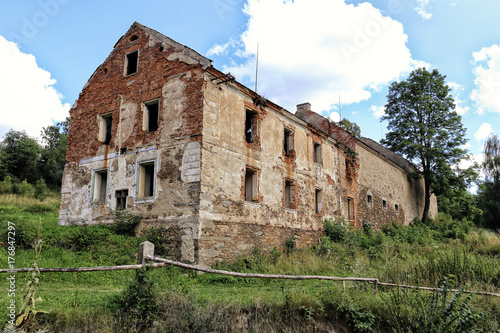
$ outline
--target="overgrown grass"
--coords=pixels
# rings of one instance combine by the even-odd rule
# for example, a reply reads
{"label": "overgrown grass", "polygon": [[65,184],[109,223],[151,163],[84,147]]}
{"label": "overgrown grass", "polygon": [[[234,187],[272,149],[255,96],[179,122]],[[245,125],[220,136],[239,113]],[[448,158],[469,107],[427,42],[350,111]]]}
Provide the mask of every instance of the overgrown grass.
{"label": "overgrown grass", "polygon": [[[457,326],[458,321],[469,322],[485,332],[496,332],[500,327],[500,299],[478,295],[470,297],[460,293],[405,290],[379,286],[375,297],[373,284],[347,282],[345,291],[340,282],[311,280],[303,281],[247,279],[211,274],[198,274],[174,267],[166,267],[146,272],[141,277],[132,271],[88,272],[84,273],[42,273],[37,293],[43,300],[36,307],[49,313],[36,316],[36,327],[53,332],[135,332],[141,329],[152,332],[438,332],[440,322],[455,318],[446,329],[455,332],[467,332],[467,325]],[[445,216],[427,226],[417,221],[408,227],[395,224],[378,231],[368,226],[360,230],[351,230],[342,220],[325,222],[325,237],[312,249],[296,249],[286,244],[267,253],[255,248],[252,253],[235,261],[218,263],[217,268],[234,271],[302,275],[354,276],[377,278],[385,282],[435,287],[442,286],[460,288],[470,284],[470,289],[500,293],[500,235],[453,221]],[[130,236],[128,229],[135,221],[124,216],[123,224],[113,228],[104,225],[63,227],[57,225],[58,201],[47,197],[43,202],[0,194],[0,241],[5,243],[6,225],[8,220],[16,224],[16,267],[28,267],[34,258],[33,243],[39,218],[42,222],[41,232],[42,248],[38,262],[39,267],[67,267],[134,264],[138,244],[144,239]],[[18,305],[26,274],[19,273],[16,278],[16,290]],[[0,308],[6,309],[8,297],[0,297]],[[46,210],[34,210],[29,207],[43,204]],[[7,323],[7,316],[0,316],[0,327]],[[7,258],[7,250],[2,246],[0,258]],[[0,287],[6,291],[7,281],[2,277]],[[151,289],[137,288],[149,282]],[[143,325],[145,316],[150,318],[148,326]],[[149,234],[157,240],[163,235]]]}

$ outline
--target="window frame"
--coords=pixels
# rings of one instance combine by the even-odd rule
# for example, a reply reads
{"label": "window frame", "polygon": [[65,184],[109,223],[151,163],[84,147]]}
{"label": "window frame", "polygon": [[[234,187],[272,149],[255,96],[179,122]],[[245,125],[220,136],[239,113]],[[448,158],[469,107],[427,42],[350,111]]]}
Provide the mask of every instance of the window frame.
{"label": "window frame", "polygon": [[[259,198],[259,190],[258,192],[259,180],[258,169],[253,168],[246,165],[244,177],[244,183],[243,194],[245,202],[258,202]],[[250,179],[251,184],[248,183]]]}
{"label": "window frame", "polygon": [[347,201],[348,215],[348,220],[350,221],[354,221],[355,219],[354,201],[354,198],[350,197],[347,197]]}
{"label": "window frame", "polygon": [[[136,178],[136,193],[135,193],[137,201],[142,201],[155,199],[156,189],[157,167],[156,158],[151,160],[147,160],[141,161],[137,163]],[[145,186],[146,176],[145,172],[146,172],[145,168],[153,164],[152,181],[152,194],[148,196],[144,195],[146,189],[142,187]]]}
{"label": "window frame", "polygon": [[315,141],[313,141],[313,162],[317,164],[322,165],[322,148],[321,144]]}
{"label": "window frame", "polygon": [[[245,113],[244,132],[245,142],[248,144],[255,144],[258,138],[258,117],[259,113],[257,111],[247,108],[245,108]],[[249,132],[250,130],[250,134],[248,134]]]}
{"label": "window frame", "polygon": [[[160,103],[160,98],[156,98],[143,102],[143,130],[150,133],[155,131],[158,130],[159,126]],[[157,105],[156,116],[156,128],[153,130],[151,130],[151,113],[150,115],[151,110],[148,108],[153,105]]]}
{"label": "window frame", "polygon": [[[134,75],[138,72],[139,54],[139,50],[135,50],[126,54],[125,55],[124,67],[123,76],[126,77],[133,75]],[[137,54],[135,61],[135,70],[136,71],[132,72],[129,71],[130,67],[130,58],[132,54]]]}
{"label": "window frame", "polygon": [[315,212],[317,214],[322,214],[324,207],[323,190],[320,188],[315,188],[314,198]]}
{"label": "window frame", "polygon": [[294,148],[293,131],[285,126],[283,132],[284,133],[283,146],[284,155],[287,157],[290,157]]}
{"label": "window frame", "polygon": [[115,192],[116,206],[116,210],[121,209],[123,210],[127,208],[128,189],[123,189],[121,190],[116,190]]}
{"label": "window frame", "polygon": [[[109,172],[108,168],[103,168],[99,169],[96,169],[92,171],[91,197],[90,198],[91,204],[102,204],[106,203],[107,196],[109,189]],[[102,175],[106,175],[105,176],[104,189],[103,187],[103,182]],[[103,194],[103,189],[105,190]],[[97,190],[99,191],[97,194]]]}
{"label": "window frame", "polygon": [[113,112],[109,112],[102,114],[98,115],[98,140],[104,144],[109,145],[112,139],[113,116]]}
{"label": "window frame", "polygon": [[285,178],[284,187],[283,199],[284,201],[284,206],[286,209],[290,209],[295,210],[296,208],[296,204],[295,200],[296,196],[296,185],[295,181],[291,179]]}

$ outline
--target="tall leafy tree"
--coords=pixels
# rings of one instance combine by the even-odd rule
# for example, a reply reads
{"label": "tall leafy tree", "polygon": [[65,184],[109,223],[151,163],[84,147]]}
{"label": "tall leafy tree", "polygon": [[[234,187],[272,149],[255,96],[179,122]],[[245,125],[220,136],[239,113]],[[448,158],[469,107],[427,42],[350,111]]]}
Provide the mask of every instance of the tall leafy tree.
{"label": "tall leafy tree", "polygon": [[484,227],[500,229],[500,137],[495,135],[490,135],[486,141],[484,147],[484,161],[482,166],[486,176],[485,182],[479,186],[478,195],[478,206],[483,212],[481,219],[481,223]]}
{"label": "tall leafy tree", "polygon": [[24,180],[33,183],[39,178],[38,162],[41,148],[35,139],[29,137],[25,131],[16,131],[11,128],[5,135],[1,143],[0,160],[0,176],[2,179],[7,176],[15,178],[21,181]]}
{"label": "tall leafy tree", "polygon": [[344,118],[338,123],[342,128],[343,128],[351,133],[354,137],[359,138],[361,138],[361,131],[359,125],[358,125],[354,122],[350,122],[348,119]]}
{"label": "tall leafy tree", "polygon": [[483,169],[487,177],[496,182],[500,181],[500,140],[499,136],[495,135],[490,135],[485,142],[484,147],[484,158]]}
{"label": "tall leafy tree", "polygon": [[439,195],[450,190],[453,181],[457,176],[450,166],[455,165],[466,155],[466,151],[461,148],[467,141],[465,137],[466,132],[462,124],[460,115],[456,114],[454,100],[450,93],[450,89],[445,83],[445,76],[441,75],[437,69],[428,72],[425,68],[420,68],[413,71],[406,80],[399,82],[394,82],[389,86],[388,100],[385,106],[385,115],[381,118],[388,121],[388,132],[381,142],[394,151],[401,154],[418,166],[421,172],[415,177],[424,177],[424,208],[421,221],[427,222],[429,215],[431,194]]}
{"label": "tall leafy tree", "polygon": [[68,135],[69,121],[69,117],[65,121],[49,126],[42,128],[41,135],[43,145],[40,156],[39,162],[41,175],[48,185],[61,187],[62,176],[64,169]]}

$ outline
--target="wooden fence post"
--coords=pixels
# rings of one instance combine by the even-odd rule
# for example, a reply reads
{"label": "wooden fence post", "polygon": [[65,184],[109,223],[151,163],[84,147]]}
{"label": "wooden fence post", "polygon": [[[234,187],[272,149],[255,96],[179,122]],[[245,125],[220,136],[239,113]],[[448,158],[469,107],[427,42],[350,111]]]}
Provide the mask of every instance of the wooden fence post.
{"label": "wooden fence post", "polygon": [[154,244],[148,241],[145,241],[141,243],[140,242],[138,250],[137,263],[140,264],[146,264],[146,257],[149,256],[154,257]]}

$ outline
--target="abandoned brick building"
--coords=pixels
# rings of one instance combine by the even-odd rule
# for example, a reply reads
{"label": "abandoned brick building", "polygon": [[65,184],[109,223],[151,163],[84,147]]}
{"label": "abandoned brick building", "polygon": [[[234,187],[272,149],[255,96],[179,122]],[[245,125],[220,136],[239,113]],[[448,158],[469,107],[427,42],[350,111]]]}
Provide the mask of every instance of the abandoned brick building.
{"label": "abandoned brick building", "polygon": [[[298,246],[311,245],[321,237],[324,219],[341,217],[357,227],[367,222],[379,227],[394,220],[406,225],[423,211],[423,182],[410,179],[407,174],[417,170],[409,162],[370,139],[357,139],[322,116],[312,111],[310,103],[298,104],[296,112],[292,113],[265,99],[212,66],[209,59],[157,32],[136,22],[126,34],[120,38],[109,56],[96,70],[87,82],[70,112],[71,120],[59,218],[59,224],[85,221],[89,223],[111,222],[115,209],[125,209],[142,215],[141,229],[151,226],[165,228],[170,236],[168,245],[170,256],[182,261],[208,265],[218,260],[231,259],[256,247],[266,251],[280,246],[294,234]],[[437,214],[436,201],[433,197],[430,214]]]}

